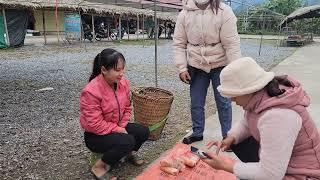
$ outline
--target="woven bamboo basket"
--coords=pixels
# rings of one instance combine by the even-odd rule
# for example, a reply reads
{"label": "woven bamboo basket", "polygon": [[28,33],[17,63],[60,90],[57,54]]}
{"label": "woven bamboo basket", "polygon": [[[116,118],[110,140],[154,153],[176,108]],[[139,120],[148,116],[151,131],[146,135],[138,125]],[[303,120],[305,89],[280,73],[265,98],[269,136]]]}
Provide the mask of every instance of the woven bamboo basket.
{"label": "woven bamboo basket", "polygon": [[173,99],[173,94],[166,90],[158,88],[150,87],[140,87],[133,90],[132,89],[134,113],[134,118],[135,122],[139,123],[148,127],[149,127],[150,133],[149,140],[158,140],[166,123]]}

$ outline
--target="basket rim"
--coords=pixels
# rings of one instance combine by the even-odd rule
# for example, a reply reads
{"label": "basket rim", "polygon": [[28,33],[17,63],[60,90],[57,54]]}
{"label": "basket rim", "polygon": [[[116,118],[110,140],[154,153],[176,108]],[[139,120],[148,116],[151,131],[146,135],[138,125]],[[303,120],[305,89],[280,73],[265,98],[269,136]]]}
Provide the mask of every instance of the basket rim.
{"label": "basket rim", "polygon": [[[173,99],[174,95],[173,97],[173,93],[167,90],[161,88],[155,87],[134,87],[131,91],[133,95],[141,98],[145,98],[147,97],[151,99]],[[142,90],[144,89],[154,89],[165,93],[169,96],[165,97],[163,96],[159,97],[155,97],[157,98],[150,96],[142,95],[138,93],[141,89]]]}

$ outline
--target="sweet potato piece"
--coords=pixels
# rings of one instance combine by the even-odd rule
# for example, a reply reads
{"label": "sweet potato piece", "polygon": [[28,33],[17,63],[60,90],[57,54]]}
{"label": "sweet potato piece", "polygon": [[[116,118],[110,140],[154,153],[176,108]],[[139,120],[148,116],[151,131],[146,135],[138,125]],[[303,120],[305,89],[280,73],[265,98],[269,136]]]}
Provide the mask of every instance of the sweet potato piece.
{"label": "sweet potato piece", "polygon": [[160,170],[161,170],[169,174],[174,175],[176,176],[179,172],[179,170],[175,168],[171,167],[168,167],[160,166]]}
{"label": "sweet potato piece", "polygon": [[179,171],[183,171],[186,168],[183,162],[181,161],[183,160],[175,159],[165,159],[160,161],[160,166],[163,167],[170,167],[178,169]]}
{"label": "sweet potato piece", "polygon": [[184,156],[181,156],[181,160],[182,159],[184,164],[190,167],[192,167],[196,166],[196,165],[200,158],[196,155],[190,154],[188,154]]}

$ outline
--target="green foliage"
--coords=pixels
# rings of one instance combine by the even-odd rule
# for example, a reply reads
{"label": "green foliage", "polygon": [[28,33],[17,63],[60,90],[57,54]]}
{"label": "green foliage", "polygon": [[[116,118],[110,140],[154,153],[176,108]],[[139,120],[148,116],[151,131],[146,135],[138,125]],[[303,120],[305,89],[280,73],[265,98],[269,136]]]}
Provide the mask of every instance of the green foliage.
{"label": "green foliage", "polygon": [[306,4],[306,1],[298,0],[270,0],[263,4],[263,7],[272,11],[286,15],[288,15],[303,5]]}
{"label": "green foliage", "polygon": [[[249,11],[245,10],[237,14],[238,20],[238,29],[239,33],[253,34],[257,34],[261,33],[266,34],[278,34],[280,22],[288,15],[297,9],[304,6],[307,4],[306,0],[269,0],[264,3],[248,10]],[[294,28],[299,33],[311,32],[315,34],[320,34],[320,18],[308,19],[297,20],[287,25]]]}
{"label": "green foliage", "polygon": [[320,18],[312,18],[308,19],[304,19],[296,20],[290,23],[288,26],[290,25],[292,27],[298,32],[296,33],[304,33],[306,32],[315,34],[320,35]]}

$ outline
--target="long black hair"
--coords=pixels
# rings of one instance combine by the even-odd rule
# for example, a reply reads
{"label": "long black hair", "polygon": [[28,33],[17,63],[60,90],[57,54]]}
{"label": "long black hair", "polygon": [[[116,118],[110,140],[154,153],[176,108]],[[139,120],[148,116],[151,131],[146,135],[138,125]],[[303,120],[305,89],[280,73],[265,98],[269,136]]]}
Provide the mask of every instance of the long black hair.
{"label": "long black hair", "polygon": [[210,0],[210,4],[213,12],[215,12],[217,15],[218,12],[219,7],[220,9],[220,4],[221,0]]}
{"label": "long black hair", "polygon": [[293,87],[293,84],[287,78],[287,76],[275,76],[273,80],[268,83],[265,87],[265,89],[267,93],[270,97],[273,97],[278,96],[284,93],[285,91],[285,90],[280,88],[280,85],[283,85],[287,87]]}
{"label": "long black hair", "polygon": [[118,61],[121,60],[125,63],[125,59],[122,53],[110,48],[106,48],[108,49],[105,49],[95,57],[93,64],[93,69],[89,79],[89,82],[101,73],[101,68],[102,66],[106,68],[106,70],[109,70],[113,68],[117,68]]}

